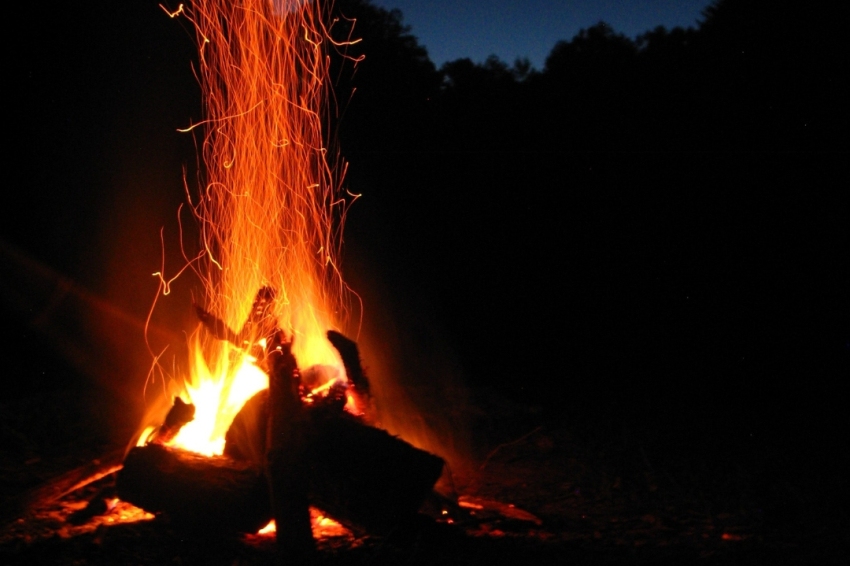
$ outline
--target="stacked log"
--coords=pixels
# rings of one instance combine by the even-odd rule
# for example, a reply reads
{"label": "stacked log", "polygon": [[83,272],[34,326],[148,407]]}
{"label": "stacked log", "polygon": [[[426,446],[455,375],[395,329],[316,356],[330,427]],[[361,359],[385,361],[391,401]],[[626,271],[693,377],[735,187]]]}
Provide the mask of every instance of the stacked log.
{"label": "stacked log", "polygon": [[334,519],[357,533],[386,534],[411,520],[416,514],[442,473],[444,462],[441,458],[417,448],[383,430],[364,425],[355,417],[344,414],[331,418],[314,415],[310,423],[310,435],[305,456],[310,466],[310,501]]}
{"label": "stacked log", "polygon": [[268,398],[269,402],[266,441],[265,473],[269,491],[272,511],[277,526],[276,535],[279,550],[282,555],[295,558],[311,552],[314,548],[307,492],[308,478],[308,468],[305,456],[307,444],[307,424],[299,392],[300,383],[297,364],[291,350],[291,342],[287,342],[280,331],[272,337],[267,356],[269,375]]}
{"label": "stacked log", "polygon": [[[355,417],[345,414],[333,417],[306,412],[303,460],[307,475],[307,498],[310,504],[357,533],[386,534],[415,516],[422,503],[440,477],[444,463],[441,458],[416,448],[385,431],[365,425]],[[205,457],[175,448],[151,444],[131,450],[118,477],[118,497],[153,513],[164,513],[180,525],[220,523],[220,530],[254,533],[272,518],[268,486],[261,467],[248,460],[236,460],[229,456]]]}
{"label": "stacked log", "polygon": [[124,459],[124,466],[117,476],[117,495],[122,499],[155,514],[165,514],[175,526],[186,530],[215,533],[244,533],[255,532],[267,524],[271,516],[267,486],[261,470],[248,463],[235,461],[225,457],[209,457],[153,443],[145,446],[133,448]]}
{"label": "stacked log", "polygon": [[[117,481],[117,496],[152,513],[165,515],[180,528],[209,533],[254,533],[274,518],[277,524],[278,547],[282,555],[295,558],[313,549],[309,504],[357,533],[386,534],[413,519],[441,474],[445,461],[379,429],[367,425],[362,419],[343,411],[345,394],[305,405],[299,393],[300,374],[289,343],[283,333],[275,329],[262,356],[271,386],[248,401],[234,420],[228,432],[223,457],[207,457],[164,445],[158,440],[129,451]],[[259,294],[253,315],[238,334],[198,307],[202,322],[219,338],[241,343],[248,334],[255,335],[273,293],[265,288]],[[368,395],[368,382],[361,366],[356,343],[335,332],[328,337],[339,350],[354,388],[362,395]],[[191,412],[177,399],[170,417],[158,437],[172,438]]]}

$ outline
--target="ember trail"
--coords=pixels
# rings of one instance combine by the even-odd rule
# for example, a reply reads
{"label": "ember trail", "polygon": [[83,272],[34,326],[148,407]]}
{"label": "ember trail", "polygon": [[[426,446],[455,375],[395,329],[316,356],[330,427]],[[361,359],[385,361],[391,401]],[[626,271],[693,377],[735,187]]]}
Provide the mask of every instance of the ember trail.
{"label": "ember trail", "polygon": [[[351,529],[385,534],[416,513],[442,473],[444,461],[370,425],[360,409],[369,405],[369,390],[356,343],[337,331],[344,318],[345,289],[336,260],[346,205],[328,158],[327,142],[322,132],[328,73],[326,14],[320,3],[291,0],[198,0],[191,10],[178,9],[195,25],[200,52],[200,78],[207,118],[187,131],[202,128],[205,180],[198,199],[188,198],[201,230],[201,252],[185,261],[201,278],[204,294],[194,307],[202,325],[190,341],[193,369],[163,423],[150,427],[126,457],[116,485],[119,498],[153,513],[162,513],[182,528],[210,533],[256,532],[274,518],[280,552],[290,557],[314,548],[309,505],[314,505]],[[162,294],[167,293],[169,283],[160,272]]]}
{"label": "ember trail", "polygon": [[[267,377],[253,365],[252,350],[271,328],[281,328],[292,336],[293,352],[302,368],[312,368],[310,387],[317,390],[347,381],[342,362],[324,334],[345,322],[345,286],[336,263],[347,204],[341,196],[340,178],[329,162],[329,144],[321,128],[327,109],[328,33],[324,3],[299,0],[197,0],[188,7],[181,6],[170,15],[189,18],[196,31],[199,48],[199,75],[206,119],[185,130],[202,134],[203,183],[196,197],[187,190],[189,205],[201,229],[200,253],[186,261],[202,280],[203,296],[197,302],[203,318],[239,332],[238,340],[223,340],[213,332],[195,333],[191,339],[191,371],[182,394],[198,408],[195,418],[175,439],[175,444],[207,455],[222,453],[225,432],[245,400],[268,385]],[[265,304],[262,313],[252,312],[258,289],[271,289],[276,299]],[[160,272],[162,293],[169,288]]]}

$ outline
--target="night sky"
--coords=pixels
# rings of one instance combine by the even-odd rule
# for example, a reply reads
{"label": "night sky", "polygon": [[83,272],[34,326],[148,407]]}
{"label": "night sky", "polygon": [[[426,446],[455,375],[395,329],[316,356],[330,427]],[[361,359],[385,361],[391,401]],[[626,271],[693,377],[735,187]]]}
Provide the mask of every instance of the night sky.
{"label": "night sky", "polygon": [[587,28],[603,20],[617,32],[633,38],[660,25],[667,27],[695,27],[700,19],[702,10],[710,3],[706,0],[391,0],[377,0],[375,4],[391,9],[399,8],[404,16],[404,22],[427,49],[431,59],[438,67],[447,61],[466,57],[480,63],[493,54],[510,64],[517,58],[528,58],[534,67],[541,69],[549,52],[557,41],[571,38],[583,28]]}

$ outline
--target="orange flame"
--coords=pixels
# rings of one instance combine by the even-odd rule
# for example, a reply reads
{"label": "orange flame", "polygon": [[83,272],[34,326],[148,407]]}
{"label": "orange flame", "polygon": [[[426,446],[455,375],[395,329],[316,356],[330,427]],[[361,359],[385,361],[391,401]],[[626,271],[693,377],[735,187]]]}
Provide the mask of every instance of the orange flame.
{"label": "orange flame", "polygon": [[[203,280],[203,307],[238,332],[248,317],[257,291],[267,285],[276,291],[276,300],[268,316],[294,338],[293,350],[301,368],[317,365],[334,367],[327,379],[346,379],[338,354],[326,339],[326,331],[344,324],[346,288],[336,263],[347,205],[329,160],[328,142],[321,126],[326,115],[329,31],[323,22],[328,15],[321,2],[308,0],[196,0],[189,9],[181,6],[169,16],[185,15],[195,26],[200,52],[199,80],[202,88],[206,119],[184,131],[203,129],[202,155],[206,174],[199,196],[188,200],[200,227],[202,251],[196,259],[187,261]],[[192,377],[186,380],[184,399],[196,405],[196,417],[174,441],[177,445],[207,454],[221,453],[224,434],[240,406],[268,382],[247,354],[220,340],[202,339],[195,335],[190,346],[194,351]],[[262,336],[250,336],[248,342],[256,342]]]}

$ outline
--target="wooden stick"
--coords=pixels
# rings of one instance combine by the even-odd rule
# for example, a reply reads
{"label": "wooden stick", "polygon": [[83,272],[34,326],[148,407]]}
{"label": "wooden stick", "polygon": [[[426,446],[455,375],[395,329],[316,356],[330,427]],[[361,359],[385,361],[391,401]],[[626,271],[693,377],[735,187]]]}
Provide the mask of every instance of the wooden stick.
{"label": "wooden stick", "polygon": [[172,407],[166,417],[165,421],[156,432],[150,442],[154,442],[160,444],[167,444],[178,434],[182,427],[190,422],[194,419],[195,411],[195,406],[184,402],[180,397],[175,397]]}
{"label": "wooden stick", "polygon": [[348,378],[360,395],[368,397],[370,393],[369,381],[363,369],[358,347],[357,343],[338,332],[331,330],[327,331],[327,338],[339,353]]}
{"label": "wooden stick", "polygon": [[229,342],[237,347],[246,348],[254,355],[255,353],[262,354],[262,351],[254,352],[255,343],[262,338],[266,338],[275,332],[275,323],[270,311],[274,301],[275,293],[271,287],[262,287],[257,293],[248,317],[238,333],[233,331],[226,323],[196,303],[194,306],[197,317],[207,330],[217,339]]}
{"label": "wooden stick", "polygon": [[[304,420],[306,443],[301,463],[309,469],[308,500],[326,514],[358,533],[387,534],[401,523],[414,517],[441,474],[444,463],[442,459],[412,446],[401,439],[364,423],[361,419],[343,411],[329,410],[325,407],[304,405],[301,409]],[[269,390],[264,390],[248,401],[235,419],[227,435],[225,455],[235,459],[249,461],[261,466],[268,447],[265,429],[260,433],[260,424],[269,422]]]}
{"label": "wooden stick", "polygon": [[302,559],[315,550],[309,511],[307,466],[304,457],[306,445],[306,422],[300,397],[297,363],[291,351],[291,342],[287,341],[282,332],[277,331],[273,336],[267,351],[267,359],[269,371],[269,415],[267,432],[266,473],[270,494],[272,514],[276,523],[276,535],[279,557],[284,561]]}

